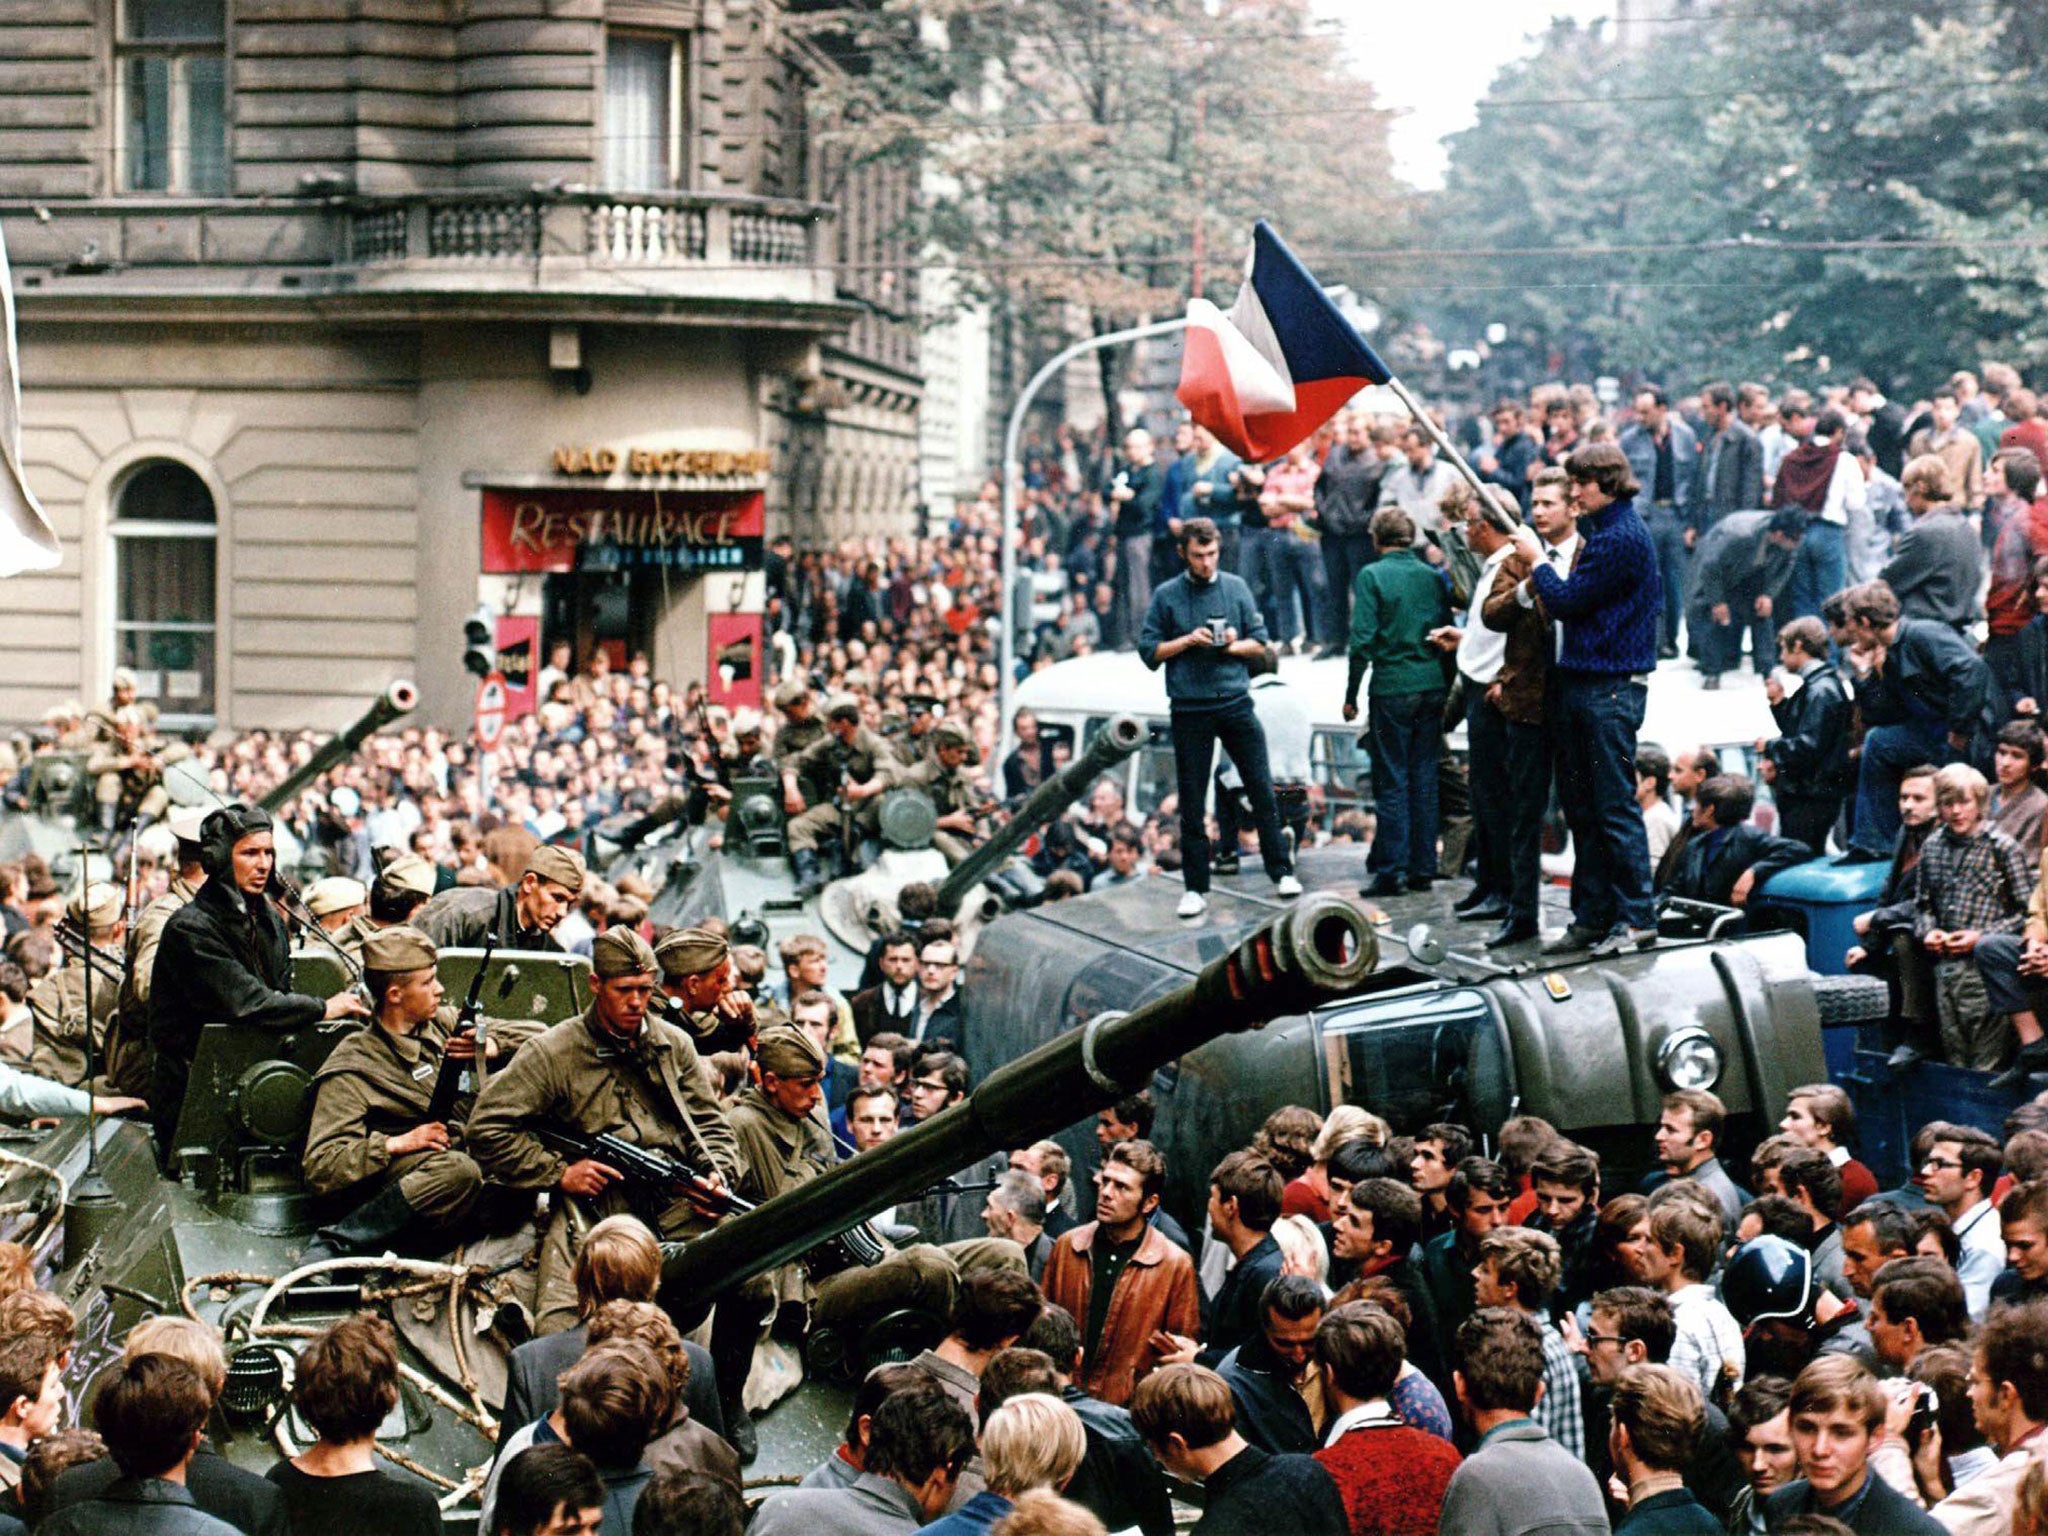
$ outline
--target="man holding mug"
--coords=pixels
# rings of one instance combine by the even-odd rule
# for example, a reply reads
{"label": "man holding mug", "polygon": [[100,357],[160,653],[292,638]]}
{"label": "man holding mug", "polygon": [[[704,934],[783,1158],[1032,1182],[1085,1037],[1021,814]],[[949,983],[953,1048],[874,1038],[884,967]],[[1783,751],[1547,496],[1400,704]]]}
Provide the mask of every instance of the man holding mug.
{"label": "man holding mug", "polygon": [[1212,864],[1205,811],[1212,759],[1218,742],[1238,770],[1258,831],[1262,859],[1280,897],[1294,897],[1303,889],[1294,874],[1292,852],[1283,841],[1264,737],[1250,698],[1247,660],[1267,647],[1266,625],[1244,580],[1220,569],[1220,538],[1215,524],[1205,517],[1185,521],[1179,538],[1186,570],[1153,590],[1139,637],[1138,652],[1148,669],[1165,665],[1175,757],[1185,891],[1177,911],[1184,918],[1198,917],[1205,911]]}

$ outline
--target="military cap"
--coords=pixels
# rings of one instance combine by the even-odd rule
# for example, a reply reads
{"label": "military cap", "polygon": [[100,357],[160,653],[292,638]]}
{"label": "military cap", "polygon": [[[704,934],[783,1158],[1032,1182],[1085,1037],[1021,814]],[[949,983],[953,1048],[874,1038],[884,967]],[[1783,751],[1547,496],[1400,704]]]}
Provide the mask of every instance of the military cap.
{"label": "military cap", "polygon": [[198,843],[206,813],[203,808],[179,806],[172,809],[166,821],[173,836],[182,843]]}
{"label": "military cap", "polygon": [[778,685],[772,696],[772,703],[779,709],[789,709],[810,695],[810,689],[807,683],[799,679],[789,679]]}
{"label": "military cap", "polygon": [[716,969],[728,959],[729,945],[725,937],[699,929],[678,929],[665,935],[653,948],[664,975],[679,977],[702,974]]}
{"label": "military cap", "polygon": [[547,844],[536,846],[526,861],[523,873],[530,873],[565,887],[572,895],[580,894],[584,883],[585,865],[580,855],[569,849]]}
{"label": "military cap", "polygon": [[607,929],[594,939],[592,945],[593,971],[600,979],[615,979],[628,976],[653,973],[659,968],[654,952],[647,942],[635,929],[621,925]]}
{"label": "military cap", "polygon": [[965,726],[959,722],[950,720],[943,720],[932,729],[933,745],[941,747],[947,746],[972,747],[972,735]]}
{"label": "military cap", "polygon": [[109,883],[98,882],[89,884],[82,896],[74,896],[66,907],[72,920],[95,930],[108,928],[120,919],[123,901],[121,888]]}
{"label": "military cap", "polygon": [[757,1038],[755,1057],[761,1070],[785,1079],[797,1079],[821,1076],[827,1067],[825,1054],[812,1037],[798,1026],[791,1024],[776,1024],[762,1031]]}
{"label": "military cap", "polygon": [[859,699],[850,693],[836,693],[828,698],[825,709],[826,719],[850,718],[857,722],[860,718],[861,708]]}
{"label": "military cap", "polygon": [[110,688],[117,691],[124,689],[132,691],[138,687],[136,675],[132,670],[126,667],[118,667],[113,670],[110,680]]}
{"label": "military cap", "polygon": [[367,889],[361,882],[349,877],[336,875],[322,878],[307,886],[303,894],[305,905],[317,918],[363,905],[367,899]]}
{"label": "military cap", "polygon": [[735,736],[759,735],[763,729],[763,722],[759,711],[744,706],[732,715],[732,731]]}
{"label": "military cap", "polygon": [[425,933],[411,926],[399,925],[378,930],[364,938],[361,951],[362,963],[366,970],[391,973],[405,973],[433,967],[438,963],[438,949]]}
{"label": "military cap", "polygon": [[405,853],[391,860],[378,875],[376,884],[392,889],[407,891],[429,896],[434,894],[438,881],[437,871],[431,862],[419,854]]}

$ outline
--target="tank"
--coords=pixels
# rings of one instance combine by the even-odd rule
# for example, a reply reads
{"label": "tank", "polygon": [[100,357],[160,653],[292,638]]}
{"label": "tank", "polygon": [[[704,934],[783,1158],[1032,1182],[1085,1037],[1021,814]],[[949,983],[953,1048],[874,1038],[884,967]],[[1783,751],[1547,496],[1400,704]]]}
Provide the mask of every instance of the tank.
{"label": "tank", "polygon": [[1378,946],[1360,911],[1333,896],[1311,898],[1224,948],[1182,984],[1125,1012],[1103,1012],[997,1068],[961,1102],[871,1151],[671,1252],[664,1266],[664,1290],[683,1297],[710,1295],[789,1260],[994,1152],[1030,1144],[1071,1126],[1144,1086],[1155,1071],[1184,1053],[1220,1037],[1259,1030],[1268,1021],[1367,988],[1378,963]]}
{"label": "tank", "polygon": [[395,681],[349,726],[316,749],[307,762],[262,796],[257,803],[265,810],[275,812],[320,775],[354,753],[368,737],[417,707],[417,691],[412,681],[401,679]]}

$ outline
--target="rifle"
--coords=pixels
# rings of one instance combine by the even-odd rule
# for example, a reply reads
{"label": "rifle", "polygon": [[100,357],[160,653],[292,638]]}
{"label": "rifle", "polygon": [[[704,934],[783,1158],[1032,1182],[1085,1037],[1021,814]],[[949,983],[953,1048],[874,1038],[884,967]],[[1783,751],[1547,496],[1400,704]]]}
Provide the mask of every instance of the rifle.
{"label": "rifle", "polygon": [[[479,1027],[481,991],[497,940],[495,929],[486,933],[483,957],[473,977],[456,1023],[455,1036],[467,1031],[475,1032],[477,1052],[475,1062],[480,1069],[487,1043],[483,1029]],[[471,1063],[454,1059],[444,1055],[424,1123],[445,1122],[463,1090],[463,1082]]]}
{"label": "rifle", "polygon": [[[664,1151],[644,1147],[610,1133],[586,1134],[543,1122],[528,1126],[543,1144],[573,1160],[593,1160],[615,1169],[624,1176],[628,1201],[649,1225],[658,1231],[658,1218],[676,1196],[688,1197],[692,1203],[725,1215],[745,1214],[757,1209],[757,1204],[715,1186],[688,1165]],[[888,1257],[889,1249],[870,1224],[863,1222],[824,1240],[801,1257],[810,1278],[819,1280],[850,1268],[873,1266]]]}

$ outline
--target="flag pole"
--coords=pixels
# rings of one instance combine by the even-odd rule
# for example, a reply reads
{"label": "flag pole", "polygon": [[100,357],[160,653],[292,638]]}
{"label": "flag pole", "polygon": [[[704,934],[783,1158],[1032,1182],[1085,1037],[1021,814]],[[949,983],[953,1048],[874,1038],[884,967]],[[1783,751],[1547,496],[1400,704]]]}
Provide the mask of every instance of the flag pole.
{"label": "flag pole", "polygon": [[1431,439],[1477,495],[1482,514],[1503,533],[1513,535],[1520,522],[1519,517],[1511,515],[1499,505],[1491,488],[1483,482],[1467,461],[1398,378],[1389,374],[1387,385],[1410,412],[1416,423]]}

